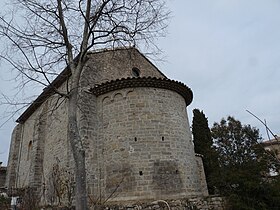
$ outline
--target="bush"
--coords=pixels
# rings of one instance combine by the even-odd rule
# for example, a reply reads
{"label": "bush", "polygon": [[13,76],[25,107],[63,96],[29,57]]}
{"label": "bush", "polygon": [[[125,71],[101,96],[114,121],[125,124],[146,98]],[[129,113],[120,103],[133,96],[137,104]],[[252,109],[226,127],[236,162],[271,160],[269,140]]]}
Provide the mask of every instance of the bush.
{"label": "bush", "polygon": [[0,195],[0,209],[3,210],[9,210],[10,209],[10,205],[11,199],[6,197],[2,195]]}

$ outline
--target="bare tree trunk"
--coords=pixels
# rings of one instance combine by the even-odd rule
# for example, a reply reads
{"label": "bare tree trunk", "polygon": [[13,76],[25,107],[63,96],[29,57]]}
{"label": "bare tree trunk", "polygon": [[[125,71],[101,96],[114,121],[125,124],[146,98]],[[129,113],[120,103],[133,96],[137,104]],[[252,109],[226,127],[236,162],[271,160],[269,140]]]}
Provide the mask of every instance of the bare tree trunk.
{"label": "bare tree trunk", "polygon": [[75,163],[75,195],[75,202],[76,210],[87,210],[87,204],[86,179],[85,156],[85,151],[82,142],[78,127],[77,119],[78,99],[78,92],[79,94],[78,86],[81,72],[82,68],[80,64],[75,70],[72,75],[72,89],[69,95],[68,108],[68,136],[71,146]]}

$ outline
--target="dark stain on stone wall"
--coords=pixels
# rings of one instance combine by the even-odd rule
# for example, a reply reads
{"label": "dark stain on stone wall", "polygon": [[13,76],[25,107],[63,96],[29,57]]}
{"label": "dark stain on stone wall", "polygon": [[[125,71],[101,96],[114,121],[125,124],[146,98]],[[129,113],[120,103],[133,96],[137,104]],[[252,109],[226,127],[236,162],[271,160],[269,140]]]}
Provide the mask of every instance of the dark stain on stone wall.
{"label": "dark stain on stone wall", "polygon": [[135,178],[132,171],[132,167],[130,164],[124,163],[120,163],[122,164],[113,164],[109,166],[106,167],[107,173],[106,189],[106,193],[110,194],[114,192],[128,192],[133,190],[136,185]]}
{"label": "dark stain on stone wall", "polygon": [[153,184],[154,190],[159,191],[161,191],[161,193],[180,192],[182,191],[182,181],[180,175],[180,171],[176,162],[171,160],[158,160],[154,162],[153,180]]}

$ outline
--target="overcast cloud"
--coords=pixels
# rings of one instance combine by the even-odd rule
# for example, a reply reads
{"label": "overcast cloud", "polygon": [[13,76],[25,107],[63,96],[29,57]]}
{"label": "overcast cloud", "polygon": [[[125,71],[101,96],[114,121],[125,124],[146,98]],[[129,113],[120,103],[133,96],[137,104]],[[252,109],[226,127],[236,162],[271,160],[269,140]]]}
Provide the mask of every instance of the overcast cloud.
{"label": "overcast cloud", "polygon": [[224,117],[232,115],[243,122],[259,128],[266,140],[265,130],[257,120],[247,113],[246,109],[250,110],[262,119],[266,119],[269,126],[276,134],[280,134],[279,122],[280,86],[279,82],[280,76],[280,2],[271,0],[267,1],[257,0],[198,0],[192,1],[188,0],[180,1],[169,1],[174,17],[171,22],[168,37],[159,43],[167,56],[167,63],[160,64],[161,70],[170,77],[184,82],[194,91],[194,101],[188,108],[190,122],[192,118],[192,108],[201,108],[208,117],[210,125]]}
{"label": "overcast cloud", "polygon": [[[249,124],[259,128],[266,140],[265,131],[262,125],[244,110],[248,109],[262,119],[266,119],[269,126],[276,134],[280,134],[280,107],[280,86],[279,82],[280,76],[280,1],[276,0],[265,1],[261,0],[169,0],[168,4],[173,13],[167,37],[159,41],[159,47],[163,49],[166,62],[157,64],[162,72],[170,78],[181,81],[188,85],[194,92],[194,101],[188,108],[190,123],[192,119],[192,109],[197,108],[202,109],[208,118],[210,126],[224,117],[231,115],[239,119],[242,123]],[[11,133],[15,123],[11,121],[0,128],[0,160],[6,164],[7,160]],[[7,92],[12,90],[13,82],[6,81],[10,74],[2,64],[0,74],[0,90]],[[1,0],[0,5],[4,3]]]}

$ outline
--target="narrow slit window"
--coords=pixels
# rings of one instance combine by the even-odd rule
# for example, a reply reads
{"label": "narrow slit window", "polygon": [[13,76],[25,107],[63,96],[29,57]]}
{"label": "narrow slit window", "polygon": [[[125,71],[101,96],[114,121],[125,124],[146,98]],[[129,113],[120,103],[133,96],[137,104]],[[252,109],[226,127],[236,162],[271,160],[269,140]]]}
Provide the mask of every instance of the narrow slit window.
{"label": "narrow slit window", "polygon": [[30,155],[32,148],[32,141],[30,141],[28,145],[27,158],[28,161],[30,159]]}

